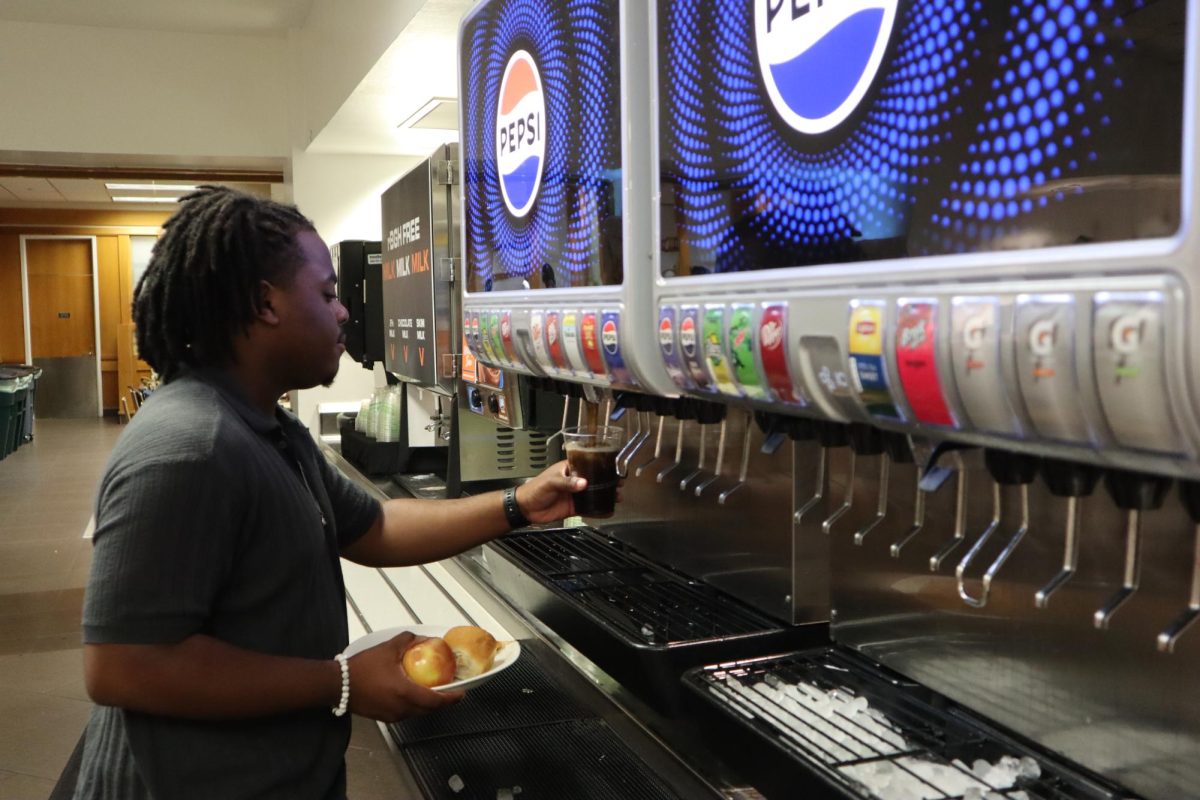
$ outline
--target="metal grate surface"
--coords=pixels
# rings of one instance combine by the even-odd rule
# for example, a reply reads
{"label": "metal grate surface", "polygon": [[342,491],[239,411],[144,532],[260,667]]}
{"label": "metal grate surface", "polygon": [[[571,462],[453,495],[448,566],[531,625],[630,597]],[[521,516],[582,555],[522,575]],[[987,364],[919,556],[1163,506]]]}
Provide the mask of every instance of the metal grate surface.
{"label": "metal grate surface", "polygon": [[587,798],[591,800],[675,800],[679,796],[671,792],[600,719],[567,721],[528,729],[517,736],[510,733],[481,734],[406,746],[403,751],[423,791],[423,796],[432,800],[495,800],[499,797],[513,797],[517,800],[544,798]]}
{"label": "metal grate surface", "polygon": [[430,715],[414,717],[389,726],[395,741],[402,746],[441,737],[519,729],[542,724],[595,716],[576,701],[554,680],[546,674],[538,664],[537,649],[546,645],[530,640],[523,643],[521,659],[486,683],[468,692],[461,702]]}
{"label": "metal grate surface", "polygon": [[1005,798],[1011,800],[1113,800],[1130,795],[1067,766],[997,730],[946,699],[840,650],[830,649],[702,667],[684,674],[684,684],[803,766],[817,771],[852,795],[869,798],[903,797],[923,800]]}
{"label": "metal grate surface", "polygon": [[780,624],[721,591],[667,569],[643,557],[624,544],[587,529],[519,532],[496,539],[492,544],[522,563],[530,573],[572,598],[636,645],[660,646],[751,636],[779,629]]}

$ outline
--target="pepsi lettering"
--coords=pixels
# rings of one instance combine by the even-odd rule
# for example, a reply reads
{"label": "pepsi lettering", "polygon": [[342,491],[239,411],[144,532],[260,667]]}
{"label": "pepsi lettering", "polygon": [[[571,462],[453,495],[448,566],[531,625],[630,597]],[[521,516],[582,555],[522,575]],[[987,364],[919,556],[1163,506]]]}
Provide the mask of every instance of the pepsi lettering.
{"label": "pepsi lettering", "polygon": [[542,137],[541,115],[537,113],[530,113],[525,118],[519,119],[499,129],[499,139],[498,148],[499,152],[515,153],[520,149],[531,146],[541,141]]}

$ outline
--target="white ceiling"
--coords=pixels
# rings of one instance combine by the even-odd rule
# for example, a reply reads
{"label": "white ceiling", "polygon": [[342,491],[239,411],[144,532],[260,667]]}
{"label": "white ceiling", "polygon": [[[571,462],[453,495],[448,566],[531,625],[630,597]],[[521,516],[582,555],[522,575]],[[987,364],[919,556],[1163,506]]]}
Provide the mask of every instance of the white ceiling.
{"label": "white ceiling", "polygon": [[[114,201],[113,197],[154,197],[175,198],[187,192],[177,187],[187,185],[186,181],[144,181],[121,179],[110,180],[83,178],[0,176],[0,207],[17,207],[28,208],[51,207],[93,208],[137,210],[174,210],[175,203],[147,201],[143,203]],[[224,185],[264,197],[271,197],[270,183],[220,182]],[[140,187],[136,188],[110,188],[105,184],[118,184],[122,187]],[[157,188],[156,183],[170,188]]]}
{"label": "white ceiling", "polygon": [[[457,98],[457,33],[459,22],[478,0],[425,0],[413,18],[307,149],[316,153],[425,156],[440,144],[457,139],[456,131],[397,127],[433,98]],[[0,0],[0,22],[7,21],[179,32],[279,36],[304,25],[315,0]],[[25,206],[30,207],[173,208],[168,204],[140,206],[113,202],[98,169],[120,165],[104,154],[59,154],[54,162],[89,167],[92,177],[0,177],[0,207]],[[163,155],[148,160],[125,156],[131,166],[170,166],[195,169],[207,166],[237,167],[233,164],[207,165]],[[45,155],[2,151],[0,164],[45,163]],[[249,169],[280,166],[247,163]]]}
{"label": "white ceiling", "polygon": [[0,0],[0,20],[114,28],[189,32],[258,35],[283,35],[288,29],[303,26],[314,0]]}

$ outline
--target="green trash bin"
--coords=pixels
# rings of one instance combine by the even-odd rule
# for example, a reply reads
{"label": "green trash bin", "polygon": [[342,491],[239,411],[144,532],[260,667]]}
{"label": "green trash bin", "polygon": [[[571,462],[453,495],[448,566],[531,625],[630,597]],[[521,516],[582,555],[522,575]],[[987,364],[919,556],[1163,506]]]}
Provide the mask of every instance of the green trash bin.
{"label": "green trash bin", "polygon": [[0,459],[5,458],[15,450],[17,437],[23,422],[22,416],[28,391],[22,387],[22,379],[5,377],[4,373],[0,373]]}
{"label": "green trash bin", "polygon": [[28,393],[26,397],[23,419],[23,428],[21,438],[17,441],[17,446],[32,441],[33,436],[35,400],[37,384],[43,372],[41,367],[22,364],[6,363],[0,365],[0,379],[8,372],[10,377],[28,377],[30,381],[27,386]]}

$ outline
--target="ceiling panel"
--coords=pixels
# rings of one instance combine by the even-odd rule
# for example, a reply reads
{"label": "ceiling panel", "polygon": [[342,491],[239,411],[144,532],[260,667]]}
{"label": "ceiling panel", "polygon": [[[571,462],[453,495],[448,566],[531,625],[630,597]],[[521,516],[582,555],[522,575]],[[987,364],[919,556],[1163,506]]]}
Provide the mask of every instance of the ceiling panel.
{"label": "ceiling panel", "polygon": [[33,202],[50,202],[63,201],[63,197],[46,178],[15,177],[4,177],[0,179],[0,184],[17,198],[22,201]]}
{"label": "ceiling panel", "polygon": [[131,29],[240,34],[278,34],[303,25],[311,9],[311,0],[0,0],[0,20]]}
{"label": "ceiling panel", "polygon": [[48,181],[58,192],[64,201],[75,202],[105,202],[110,199],[109,192],[105,189],[104,181],[85,179],[53,178]]}

